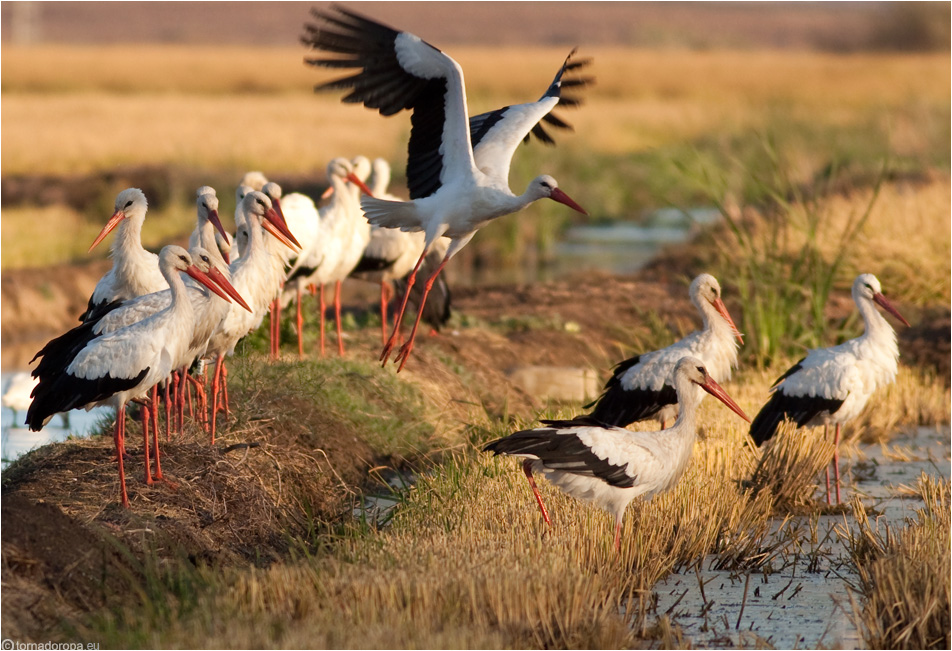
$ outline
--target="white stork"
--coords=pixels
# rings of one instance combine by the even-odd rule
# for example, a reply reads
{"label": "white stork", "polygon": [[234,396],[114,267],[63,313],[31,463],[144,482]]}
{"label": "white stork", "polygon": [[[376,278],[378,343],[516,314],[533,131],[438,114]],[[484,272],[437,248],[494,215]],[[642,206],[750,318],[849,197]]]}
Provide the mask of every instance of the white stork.
{"label": "white stork", "polygon": [[[346,246],[350,239],[350,231],[354,226],[354,213],[360,209],[353,194],[347,184],[353,184],[365,192],[370,191],[355,171],[352,162],[341,156],[330,160],[327,169],[327,179],[333,191],[329,191],[330,200],[319,208],[319,233],[310,247],[299,256],[297,262],[288,273],[288,282],[319,289],[320,348],[322,356],[325,352],[325,335],[324,330],[325,316],[324,284],[341,280],[337,275],[342,263]],[[337,329],[341,333],[339,291],[335,295],[335,312],[338,318]],[[339,353],[343,356],[343,346],[339,336]]]}
{"label": "white stork", "polygon": [[[122,505],[129,507],[123,462],[125,407],[129,400],[144,398],[151,388],[169,376],[189,345],[194,325],[194,315],[185,284],[178,272],[184,272],[211,289],[216,284],[195,266],[188,252],[180,247],[171,245],[163,248],[159,255],[159,267],[171,292],[171,302],[169,306],[147,318],[104,335],[96,336],[93,332],[93,323],[86,323],[73,330],[83,330],[89,334],[85,345],[51,348],[49,344],[37,355],[44,357],[32,374],[40,380],[32,395],[33,400],[27,415],[27,426],[37,432],[54,414],[76,408],[105,405],[117,408],[115,441],[119,465]],[[149,443],[146,433],[145,449],[147,456]],[[147,464],[146,477],[151,480],[150,471]]]}
{"label": "white stork", "polygon": [[586,214],[583,209],[563,192],[551,176],[543,175],[530,182],[524,194],[514,195],[508,187],[509,162],[518,144],[532,133],[543,140],[551,142],[540,121],[559,127],[569,126],[549,113],[560,103],[574,105],[579,101],[562,96],[563,87],[584,85],[589,79],[562,79],[564,73],[585,65],[588,61],[573,61],[571,53],[542,97],[536,102],[511,106],[469,118],[462,69],[453,59],[413,34],[398,31],[338,6],[336,14],[312,8],[312,13],[322,24],[306,24],[305,44],[336,57],[307,59],[309,64],[331,68],[359,68],[354,75],[318,86],[318,90],[352,90],[343,101],[360,102],[388,117],[405,109],[412,110],[407,169],[410,202],[400,202],[365,197],[360,204],[370,224],[425,233],[426,246],[408,280],[408,289],[391,335],[380,357],[385,364],[395,346],[409,293],[427,251],[440,235],[453,240],[439,267],[427,282],[412,332],[394,359],[401,369],[409,357],[427,293],[443,267],[488,221],[519,210],[545,196]]}
{"label": "white stork", "polygon": [[[758,446],[772,438],[783,419],[793,420],[798,428],[822,425],[826,434],[831,423],[835,425],[835,448],[833,461],[836,484],[836,501],[840,503],[839,457],[838,453],[841,425],[858,416],[875,391],[893,382],[898,371],[899,353],[895,331],[874,306],[879,305],[908,327],[909,323],[883,295],[880,282],[874,275],[866,273],[858,276],[852,285],[852,297],[864,321],[865,331],[862,336],[832,347],[812,350],[778,379],[771,388],[772,395],[751,424],[750,435]],[[829,471],[827,467],[827,500],[830,500]]]}
{"label": "white stork", "polygon": [[734,340],[743,341],[721,298],[721,289],[717,280],[709,274],[701,274],[692,281],[689,290],[691,300],[702,316],[703,330],[693,332],[668,347],[632,357],[617,364],[610,379],[606,383],[604,392],[594,404],[590,417],[607,424],[622,427],[636,421],[655,419],[665,428],[665,423],[678,414],[677,396],[672,383],[674,366],[682,357],[692,356],[701,360],[717,383],[730,380],[732,369],[737,364],[737,345]]}
{"label": "white stork", "polygon": [[115,202],[114,212],[90,247],[90,252],[114,229],[118,228],[117,235],[111,247],[113,266],[98,282],[89,301],[87,311],[79,320],[84,321],[95,316],[104,306],[117,300],[125,300],[164,289],[167,285],[158,267],[158,256],[144,249],[141,243],[141,232],[148,206],[144,192],[135,188],[129,188],[119,193]]}
{"label": "white stork", "polygon": [[261,192],[249,191],[239,203],[240,220],[248,241],[246,250],[230,267],[232,284],[251,307],[251,312],[231,307],[214,332],[206,349],[206,356],[217,360],[212,389],[212,443],[214,443],[219,391],[223,393],[227,410],[226,374],[224,360],[226,354],[233,354],[235,346],[239,340],[260,324],[274,298],[278,295],[283,277],[283,261],[281,265],[282,274],[274,274],[275,262],[269,244],[264,241],[261,228],[288,248],[294,248],[290,232],[275,211],[269,198]]}
{"label": "white stork", "polygon": [[486,445],[483,450],[524,458],[523,468],[546,523],[550,521],[532,475],[533,471],[542,473],[549,481],[574,498],[594,504],[615,517],[615,549],[619,549],[622,520],[628,504],[637,496],[649,497],[672,489],[684,474],[691,456],[696,438],[695,414],[703,396],[698,387],[714,396],[747,421],[743,411],[711,377],[700,360],[693,357],[682,357],[675,367],[672,379],[681,409],[672,428],[659,431],[638,432],[616,427],[608,427],[586,416],[566,421],[542,421],[546,427],[520,431]]}

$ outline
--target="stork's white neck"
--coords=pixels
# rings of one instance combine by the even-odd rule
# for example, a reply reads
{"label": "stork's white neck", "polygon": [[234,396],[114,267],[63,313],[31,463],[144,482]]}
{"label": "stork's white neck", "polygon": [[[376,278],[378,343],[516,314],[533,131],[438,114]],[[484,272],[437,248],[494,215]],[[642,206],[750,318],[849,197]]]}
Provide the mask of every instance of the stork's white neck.
{"label": "stork's white neck", "polygon": [[704,397],[703,389],[692,381],[682,376],[677,376],[675,380],[675,389],[677,394],[679,410],[678,416],[672,428],[675,436],[693,439],[696,434],[695,422],[696,412]]}
{"label": "stork's white neck", "polygon": [[859,338],[862,343],[873,346],[877,349],[889,354],[898,360],[898,352],[897,337],[894,329],[871,300],[861,296],[855,301],[865,324],[865,333]]}

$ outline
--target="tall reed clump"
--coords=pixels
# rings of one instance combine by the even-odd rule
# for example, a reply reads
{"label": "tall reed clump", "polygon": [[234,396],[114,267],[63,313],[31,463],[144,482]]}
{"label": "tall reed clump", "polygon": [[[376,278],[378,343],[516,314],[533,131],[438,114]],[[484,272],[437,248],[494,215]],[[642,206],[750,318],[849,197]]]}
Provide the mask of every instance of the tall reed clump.
{"label": "tall reed clump", "polygon": [[924,501],[924,506],[916,511],[916,519],[897,532],[871,523],[859,497],[854,497],[852,503],[857,527],[847,537],[851,560],[855,565],[859,580],[857,588],[862,606],[854,603],[854,613],[869,648],[896,649],[950,649],[950,594],[952,590],[952,563],[950,559],[950,489],[952,483],[922,474],[915,489]]}
{"label": "tall reed clump", "polygon": [[823,312],[835,283],[850,280],[841,278],[850,249],[860,235],[876,202],[885,174],[880,172],[867,202],[853,210],[843,219],[831,219],[826,199],[836,193],[838,185],[837,165],[831,165],[814,178],[805,181],[797,178],[794,162],[786,159],[771,135],[761,140],[763,152],[744,163],[736,162],[733,169],[723,170],[701,160],[675,163],[689,180],[695,183],[722,215],[725,225],[709,238],[716,249],[711,271],[726,284],[734,287],[742,305],[742,330],[749,335],[743,351],[750,360],[762,367],[807,348],[819,347],[829,342],[828,323]]}

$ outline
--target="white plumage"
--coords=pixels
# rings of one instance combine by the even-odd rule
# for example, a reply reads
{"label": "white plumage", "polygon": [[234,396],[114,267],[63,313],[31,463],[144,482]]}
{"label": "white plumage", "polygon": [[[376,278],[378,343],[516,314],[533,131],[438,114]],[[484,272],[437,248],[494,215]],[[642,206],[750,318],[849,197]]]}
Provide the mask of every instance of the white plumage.
{"label": "white plumage", "polygon": [[[469,118],[462,69],[453,59],[416,36],[389,28],[348,10],[337,8],[337,14],[311,9],[323,25],[308,25],[304,41],[315,49],[340,55],[332,59],[310,59],[309,64],[335,68],[360,68],[353,76],[325,84],[318,89],[353,89],[346,99],[379,110],[382,115],[391,115],[406,109],[412,110],[407,173],[410,201],[404,202],[365,197],[360,204],[369,222],[377,226],[424,232],[427,251],[438,237],[445,236],[452,240],[443,261],[428,281],[412,332],[394,359],[401,369],[410,355],[429,288],[447,261],[470,240],[478,229],[493,218],[518,211],[539,198],[549,197],[583,213],[583,209],[559,189],[553,177],[542,175],[531,181],[523,195],[513,195],[508,184],[509,161],[519,143],[531,133],[544,140],[552,141],[539,124],[542,119],[560,128],[568,125],[549,114],[558,103],[578,104],[561,96],[562,86],[581,85],[589,80],[563,80],[563,73],[585,64],[567,59],[543,96],[536,102],[510,107]],[[410,290],[425,251],[408,279],[408,288],[392,334],[380,357],[385,364],[395,346]]]}
{"label": "white plumage", "polygon": [[[859,415],[875,391],[894,381],[898,368],[899,354],[895,331],[878,311],[877,304],[908,326],[907,322],[883,295],[879,280],[873,274],[860,274],[853,283],[852,295],[866,327],[862,336],[832,347],[812,350],[778,379],[772,388],[772,396],[755,418],[749,431],[758,446],[770,439],[784,419],[792,420],[800,427],[836,425],[835,444],[838,448],[841,425]],[[837,503],[840,499],[839,486],[838,451],[833,460],[836,476]]]}
{"label": "white plumage", "polygon": [[692,281],[689,290],[690,297],[702,317],[703,329],[693,332],[668,347],[636,356],[619,363],[605,386],[605,391],[596,403],[590,416],[606,424],[623,427],[635,421],[657,419],[664,428],[665,423],[676,416],[678,411],[677,397],[672,382],[674,367],[682,357],[692,356],[701,360],[715,381],[724,382],[730,379],[732,370],[737,364],[737,341],[743,341],[722,300],[720,284],[710,274],[701,274]]}
{"label": "white plumage", "polygon": [[141,241],[141,232],[148,207],[147,200],[143,192],[135,188],[129,188],[119,193],[115,201],[114,212],[90,247],[91,251],[114,229],[119,228],[110,250],[114,265],[98,282],[89,301],[87,311],[80,320],[94,317],[99,310],[116,300],[125,300],[164,289],[168,286],[159,269],[157,256],[143,248]]}
{"label": "white plumage", "polygon": [[576,499],[592,503],[613,515],[616,521],[615,548],[619,547],[622,518],[629,503],[638,496],[648,497],[672,489],[686,470],[696,438],[695,413],[703,395],[699,388],[713,395],[744,419],[750,421],[741,409],[711,377],[698,358],[684,356],[675,367],[672,380],[680,406],[680,412],[673,426],[661,431],[637,432],[617,427],[606,427],[586,416],[567,421],[542,421],[547,427],[521,431],[488,444],[483,450],[525,458],[523,467],[544,517],[548,523],[548,516],[534,482],[532,472],[541,473],[552,483]]}

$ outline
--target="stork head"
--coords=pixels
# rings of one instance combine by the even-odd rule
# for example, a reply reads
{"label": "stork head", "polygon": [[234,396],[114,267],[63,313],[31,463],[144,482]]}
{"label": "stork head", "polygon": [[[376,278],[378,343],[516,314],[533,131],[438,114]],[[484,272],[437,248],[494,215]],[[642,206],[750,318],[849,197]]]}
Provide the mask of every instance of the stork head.
{"label": "stork head", "polygon": [[675,386],[677,387],[686,381],[696,385],[719,400],[742,418],[749,423],[750,419],[718,383],[712,379],[702,361],[696,357],[686,356],[680,360],[675,367],[674,372]]}
{"label": "stork head", "polygon": [[[364,193],[372,197],[374,196],[371,190],[367,186],[364,181],[369,175],[371,169],[370,160],[363,156],[358,156],[352,162],[342,157],[333,158],[328,165],[327,172],[328,181],[331,181],[333,177],[353,183]],[[321,199],[325,199],[333,194],[333,183],[328,188],[322,195]],[[359,171],[355,162],[360,166]]]}
{"label": "stork head", "polygon": [[224,240],[226,244],[229,244],[229,238],[220,220],[218,210],[219,206],[219,202],[216,191],[211,186],[203,186],[198,189],[196,203],[197,207],[199,224],[200,226],[206,221],[210,221]]}
{"label": "stork head", "polygon": [[743,337],[736,326],[721,298],[721,288],[715,277],[705,273],[697,276],[692,282],[689,289],[691,300],[702,314],[708,314],[703,305],[709,304],[728,324],[735,337],[743,344]]}
{"label": "stork head", "polygon": [[134,188],[128,188],[117,195],[113,214],[89,248],[89,252],[94,248],[114,229],[126,218],[144,219],[148,206],[146,197],[140,189]]}
{"label": "stork head", "polygon": [[885,297],[882,292],[880,281],[873,274],[865,273],[859,275],[854,282],[852,289],[852,296],[855,302],[859,305],[861,300],[872,301],[894,316],[907,327],[911,326],[908,322],[898,311]]}
{"label": "stork head", "polygon": [[247,218],[254,219],[250,225],[254,226],[254,221],[258,221],[270,234],[290,248],[301,248],[299,244],[289,230],[286,223],[274,209],[271,201],[265,193],[258,191],[249,191],[240,202],[241,210]]}
{"label": "stork head", "polygon": [[223,270],[218,268],[213,258],[206,249],[200,246],[190,248],[189,253],[194,267],[207,276],[212,281],[214,285],[205,285],[213,292],[227,302],[234,301],[250,312],[251,308],[241,296],[228,279]]}
{"label": "stork head", "polygon": [[549,198],[555,201],[563,204],[587,216],[588,214],[583,208],[558,187],[557,181],[552,177],[548,175],[542,175],[537,177],[530,183],[526,193],[532,200],[543,198]]}

